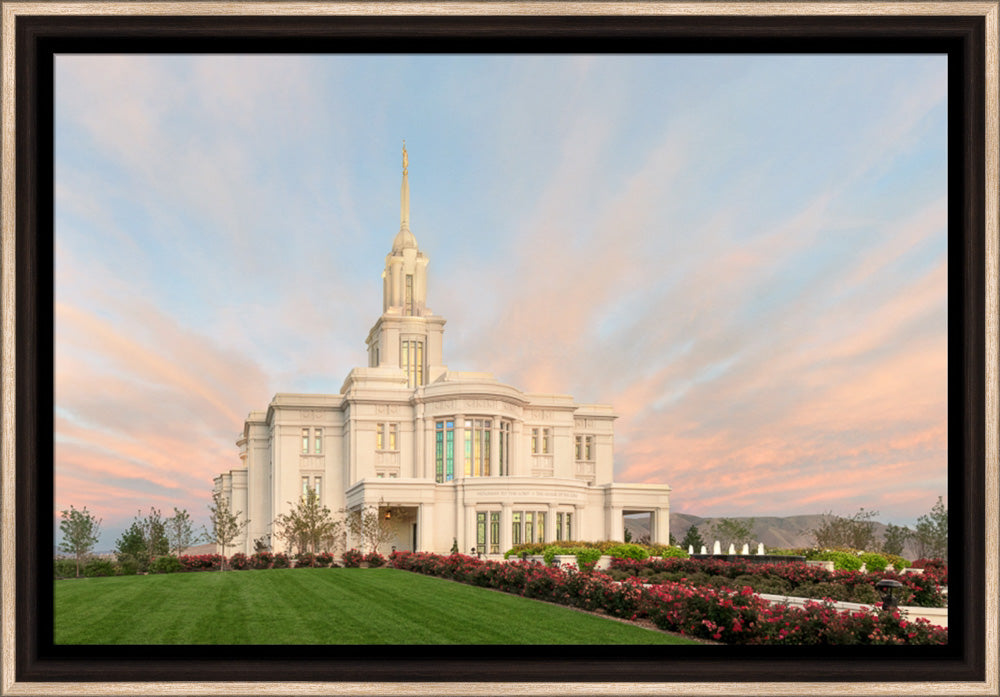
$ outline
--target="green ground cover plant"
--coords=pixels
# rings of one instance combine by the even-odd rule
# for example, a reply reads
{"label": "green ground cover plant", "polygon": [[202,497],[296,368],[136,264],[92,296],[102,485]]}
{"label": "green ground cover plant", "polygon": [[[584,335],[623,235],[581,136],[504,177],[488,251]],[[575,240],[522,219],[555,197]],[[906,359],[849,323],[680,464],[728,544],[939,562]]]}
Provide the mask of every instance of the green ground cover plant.
{"label": "green ground cover plant", "polygon": [[368,569],[309,568],[294,570],[249,570],[236,573],[186,573],[55,581],[55,644],[688,644],[688,640],[545,603],[390,568]]}

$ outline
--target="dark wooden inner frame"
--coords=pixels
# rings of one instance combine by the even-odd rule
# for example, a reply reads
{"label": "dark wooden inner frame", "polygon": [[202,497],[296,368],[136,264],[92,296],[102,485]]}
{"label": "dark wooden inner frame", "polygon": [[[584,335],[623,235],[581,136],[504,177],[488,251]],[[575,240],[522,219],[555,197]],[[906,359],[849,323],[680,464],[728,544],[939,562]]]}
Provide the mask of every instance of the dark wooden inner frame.
{"label": "dark wooden inner frame", "polygon": [[[980,681],[985,677],[984,559],[985,501],[985,229],[984,144],[985,20],[981,17],[592,17],[386,18],[273,17],[18,17],[16,21],[16,324],[16,520],[16,681],[222,680],[313,681],[831,681]],[[342,52],[385,53],[425,51],[483,53],[579,52],[584,53],[845,53],[947,53],[949,57],[949,388],[949,482],[951,582],[950,643],[945,647],[882,647],[860,651],[850,647],[575,647],[571,646],[341,647],[73,647],[52,645],[53,445],[53,55],[58,52]]]}

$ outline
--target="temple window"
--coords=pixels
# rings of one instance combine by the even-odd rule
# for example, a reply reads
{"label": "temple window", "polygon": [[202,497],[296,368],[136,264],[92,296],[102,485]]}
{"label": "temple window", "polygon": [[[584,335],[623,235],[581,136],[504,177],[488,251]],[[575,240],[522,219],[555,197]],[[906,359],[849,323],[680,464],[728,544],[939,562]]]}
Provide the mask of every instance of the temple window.
{"label": "temple window", "polygon": [[454,480],[454,420],[448,420],[436,421],[435,438],[435,481],[441,483]]}

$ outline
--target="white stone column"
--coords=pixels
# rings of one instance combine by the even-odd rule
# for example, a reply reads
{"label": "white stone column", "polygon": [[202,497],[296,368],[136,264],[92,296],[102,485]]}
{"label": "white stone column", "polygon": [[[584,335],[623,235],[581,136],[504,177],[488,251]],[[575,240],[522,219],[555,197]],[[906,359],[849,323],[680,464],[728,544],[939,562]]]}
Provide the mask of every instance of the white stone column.
{"label": "white stone column", "polygon": [[653,541],[664,544],[669,544],[669,508],[658,508],[653,512],[655,532],[653,534]]}
{"label": "white stone column", "polygon": [[417,539],[418,549],[414,551],[436,551],[434,548],[434,527],[433,523],[434,513],[434,508],[433,504],[423,503],[418,505],[417,518]]}
{"label": "white stone column", "polygon": [[571,539],[576,540],[586,540],[587,528],[583,523],[582,508],[581,504],[573,504],[573,516],[571,534]]}
{"label": "white stone column", "polygon": [[416,416],[414,428],[414,436],[413,459],[410,476],[421,478],[426,477],[426,462],[423,456],[424,450],[425,427],[424,408],[423,402],[416,404]]}
{"label": "white stone column", "polygon": [[521,454],[524,446],[522,442],[523,422],[516,420],[513,423],[511,437],[509,445],[510,449],[509,462],[509,474],[519,476],[525,475],[525,471],[523,461]]}
{"label": "white stone column", "polygon": [[464,525],[465,537],[464,546],[460,539],[459,551],[463,554],[475,554],[470,550],[476,546],[476,512],[473,504],[467,503],[464,507]]}
{"label": "white stone column", "polygon": [[612,506],[605,509],[606,519],[606,532],[608,540],[623,540],[624,535],[623,514],[623,508],[620,506]]}

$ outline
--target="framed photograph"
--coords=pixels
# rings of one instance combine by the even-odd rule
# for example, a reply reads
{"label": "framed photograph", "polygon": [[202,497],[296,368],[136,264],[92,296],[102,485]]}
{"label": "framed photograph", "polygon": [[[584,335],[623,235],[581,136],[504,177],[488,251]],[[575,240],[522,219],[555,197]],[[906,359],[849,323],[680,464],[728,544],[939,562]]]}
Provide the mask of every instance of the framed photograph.
{"label": "framed photograph", "polygon": [[[998,9],[995,2],[799,3],[411,2],[407,3],[2,2],[2,193],[2,694],[946,694],[989,695],[1000,690],[998,640]],[[261,605],[266,619],[247,623],[199,589],[180,600],[193,619],[181,621],[143,593],[71,601],[65,591],[132,579],[63,580],[72,511],[105,526],[76,547],[94,552],[90,576],[124,572],[149,585],[171,579],[149,565],[319,565],[319,536],[357,564],[405,566],[425,557],[491,563],[535,543],[631,539],[669,557],[693,520],[858,512],[912,525],[933,503],[947,567],[947,642],[868,635],[835,642],[819,629],[736,637],[743,627],[654,623],[677,632],[666,646],[642,638],[655,614],[598,608],[627,622],[587,629],[463,600],[428,606],[416,587],[340,588],[303,610],[293,588],[232,591],[234,608]],[[391,632],[380,615],[343,642],[310,630],[308,617],[354,622],[371,594],[395,608]],[[187,580],[336,577],[306,571],[176,575]],[[294,516],[326,507],[342,515],[318,533]],[[187,532],[167,546],[164,518],[205,531],[202,549]],[[164,551],[124,552],[133,536],[146,546],[157,528]],[[585,565],[589,551],[566,547],[557,562]],[[407,576],[394,568],[353,578]],[[173,629],[143,633],[154,617]]]}

